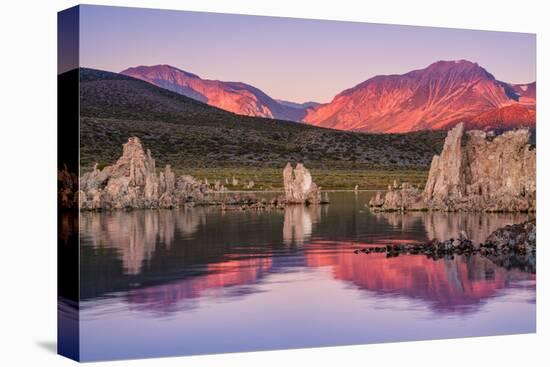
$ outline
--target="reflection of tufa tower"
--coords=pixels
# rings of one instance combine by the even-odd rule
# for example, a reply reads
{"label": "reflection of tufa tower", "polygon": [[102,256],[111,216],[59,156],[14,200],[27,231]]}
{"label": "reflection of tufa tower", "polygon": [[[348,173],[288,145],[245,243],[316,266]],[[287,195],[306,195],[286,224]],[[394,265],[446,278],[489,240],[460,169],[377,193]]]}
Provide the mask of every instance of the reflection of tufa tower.
{"label": "reflection of tufa tower", "polygon": [[292,205],[285,207],[283,229],[283,241],[285,245],[301,245],[310,240],[313,228],[313,224],[320,222],[321,210],[321,206],[312,206]]}
{"label": "reflection of tufa tower", "polygon": [[205,222],[204,208],[195,208],[195,210],[188,210],[176,211],[170,210],[122,212],[118,211],[106,214],[82,213],[81,218],[82,234],[90,238],[94,248],[100,248],[105,246],[115,248],[122,263],[125,274],[135,275],[141,272],[144,263],[150,260],[158,244],[163,244],[167,247],[171,246],[174,241],[176,231],[184,235],[190,235],[197,231],[200,225]]}
{"label": "reflection of tufa tower", "polygon": [[436,211],[432,212],[416,212],[376,212],[372,214],[378,219],[387,221],[388,224],[394,228],[405,232],[411,231],[416,227],[425,229],[427,239],[436,239],[440,241],[444,241],[453,238],[458,238],[463,231],[471,241],[477,244],[485,241],[490,234],[495,230],[509,224],[522,222],[527,220],[531,217],[526,213],[496,213],[462,212],[452,213]]}

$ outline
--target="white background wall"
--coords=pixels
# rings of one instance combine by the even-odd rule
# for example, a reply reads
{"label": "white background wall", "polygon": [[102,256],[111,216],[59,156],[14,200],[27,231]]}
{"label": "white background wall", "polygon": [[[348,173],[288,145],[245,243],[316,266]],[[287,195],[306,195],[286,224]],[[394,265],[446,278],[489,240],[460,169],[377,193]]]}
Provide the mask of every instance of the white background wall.
{"label": "white background wall", "polygon": [[[73,363],[52,353],[56,337],[56,28],[56,12],[78,3],[74,1],[51,0],[39,1],[6,0],[1,2],[0,21],[0,164],[0,366],[65,366]],[[303,365],[388,366],[394,365],[411,366],[531,366],[548,365],[550,347],[548,265],[550,261],[548,219],[549,171],[548,100],[550,56],[549,10],[544,8],[546,1],[468,0],[452,1],[434,0],[364,1],[234,0],[193,0],[105,1],[95,0],[96,4],[134,6],[325,19],[528,32],[537,32],[538,51],[537,90],[538,97],[537,138],[539,200],[538,205],[538,333],[533,335],[461,339],[269,352],[99,363],[93,365],[146,366],[259,366]]]}

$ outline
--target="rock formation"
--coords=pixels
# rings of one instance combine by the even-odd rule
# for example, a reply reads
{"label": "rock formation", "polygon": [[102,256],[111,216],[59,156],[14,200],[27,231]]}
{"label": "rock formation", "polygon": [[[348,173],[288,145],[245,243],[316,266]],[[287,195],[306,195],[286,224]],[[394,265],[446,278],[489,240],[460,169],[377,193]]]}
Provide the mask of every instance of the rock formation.
{"label": "rock formation", "polygon": [[401,254],[414,255],[425,255],[433,260],[444,259],[451,259],[456,255],[463,255],[469,257],[473,255],[480,255],[487,258],[497,265],[510,269],[514,268],[531,273],[536,273],[536,220],[530,220],[523,223],[505,226],[496,230],[482,243],[474,243],[463,230],[458,237],[443,240],[433,239],[424,243],[406,243],[390,244],[382,246],[371,246],[361,249],[354,250],[354,254],[386,253],[386,257],[396,257]]}
{"label": "rock formation", "polygon": [[493,232],[487,239],[484,246],[486,250],[484,255],[496,264],[508,269],[517,268],[532,273],[536,273],[536,220],[531,220],[523,223],[505,226]]}
{"label": "rock formation", "polygon": [[123,147],[123,154],[114,165],[108,166],[101,170],[97,169],[97,163],[92,172],[82,175],[80,180],[79,203],[81,209],[90,210],[134,208],[173,208],[190,201],[204,199],[208,189],[207,185],[201,183],[190,176],[183,176],[176,178],[174,173],[168,164],[158,175],[150,150],[145,152],[138,137],[131,137]]}
{"label": "rock formation", "polygon": [[381,210],[423,210],[509,212],[526,211],[536,211],[536,152],[533,146],[529,144],[530,133],[528,129],[509,131],[497,136],[492,132],[486,132],[475,130],[464,132],[463,123],[449,131],[441,154],[433,157],[426,186],[423,191],[405,183],[399,188],[389,187],[385,195],[378,193],[369,203],[371,207]]}
{"label": "rock formation", "polygon": [[310,172],[306,169],[302,163],[298,163],[294,169],[290,163],[287,163],[283,171],[284,188],[285,192],[284,202],[288,204],[317,204],[321,203],[321,189],[313,181]]}
{"label": "rock formation", "polygon": [[512,247],[519,251],[525,251],[532,252],[536,251],[536,220],[533,219],[522,223],[517,224],[507,225],[492,232],[487,238],[485,242],[493,246],[497,249],[502,249],[505,247]]}

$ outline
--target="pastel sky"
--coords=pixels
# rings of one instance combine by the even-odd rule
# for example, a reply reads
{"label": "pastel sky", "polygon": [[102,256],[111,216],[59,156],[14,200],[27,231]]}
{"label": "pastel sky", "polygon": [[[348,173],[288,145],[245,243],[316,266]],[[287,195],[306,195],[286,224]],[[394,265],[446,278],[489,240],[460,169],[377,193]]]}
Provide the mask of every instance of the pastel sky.
{"label": "pastel sky", "polygon": [[80,66],[119,72],[128,67],[140,65],[169,64],[198,75],[202,78],[245,82],[261,89],[272,97],[298,102],[313,101],[328,102],[338,93],[376,75],[383,74],[399,74],[422,68],[438,60],[466,59],[478,63],[500,80],[513,83],[527,83],[535,80],[536,64],[536,43],[534,34],[389,25],[349,22],[237,15],[117,7],[81,6],[80,41]]}

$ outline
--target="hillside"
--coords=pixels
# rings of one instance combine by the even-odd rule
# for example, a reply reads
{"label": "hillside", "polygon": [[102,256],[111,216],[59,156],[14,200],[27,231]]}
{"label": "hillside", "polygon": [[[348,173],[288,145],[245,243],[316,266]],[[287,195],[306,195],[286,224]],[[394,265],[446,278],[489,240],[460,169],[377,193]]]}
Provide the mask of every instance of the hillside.
{"label": "hillside", "polygon": [[536,82],[526,84],[514,84],[510,85],[518,96],[520,103],[525,104],[536,104]]}
{"label": "hillside", "polygon": [[461,121],[468,120],[487,111],[494,110],[519,102],[522,93],[526,92],[525,100],[533,97],[532,89],[527,86],[513,86],[496,80],[493,75],[477,64],[466,60],[459,61],[440,61],[432,64],[424,69],[412,71],[402,75],[383,75],[374,77],[337,95],[331,102],[317,107],[309,112],[304,121],[313,125],[345,130],[377,132],[406,132],[427,129],[436,129],[449,128]]}
{"label": "hillside", "polygon": [[159,165],[170,164],[176,169],[189,168],[235,167],[280,168],[288,161],[303,161],[307,166],[328,169],[365,169],[400,168],[427,169],[433,155],[441,150],[445,132],[419,132],[408,134],[392,134],[382,135],[347,132],[315,127],[293,122],[238,115],[224,111],[137,79],[119,74],[89,69],[80,69],[81,117],[81,163],[85,169],[91,167],[93,163],[110,164],[120,155],[121,145],[131,136],[139,136],[146,147],[150,148]]}
{"label": "hillside", "polygon": [[519,127],[527,127],[535,130],[536,110],[534,106],[519,104],[510,105],[495,109],[486,111],[470,119],[465,121],[465,125],[468,129],[493,130],[507,130]]}
{"label": "hillside", "polygon": [[196,75],[169,65],[155,65],[153,66],[144,66],[132,67],[122,71],[121,74],[141,79],[155,85],[208,104],[240,115],[274,118],[295,121],[299,121],[305,116],[308,105],[301,105],[276,101],[256,87],[240,82],[232,82],[203,79]]}

